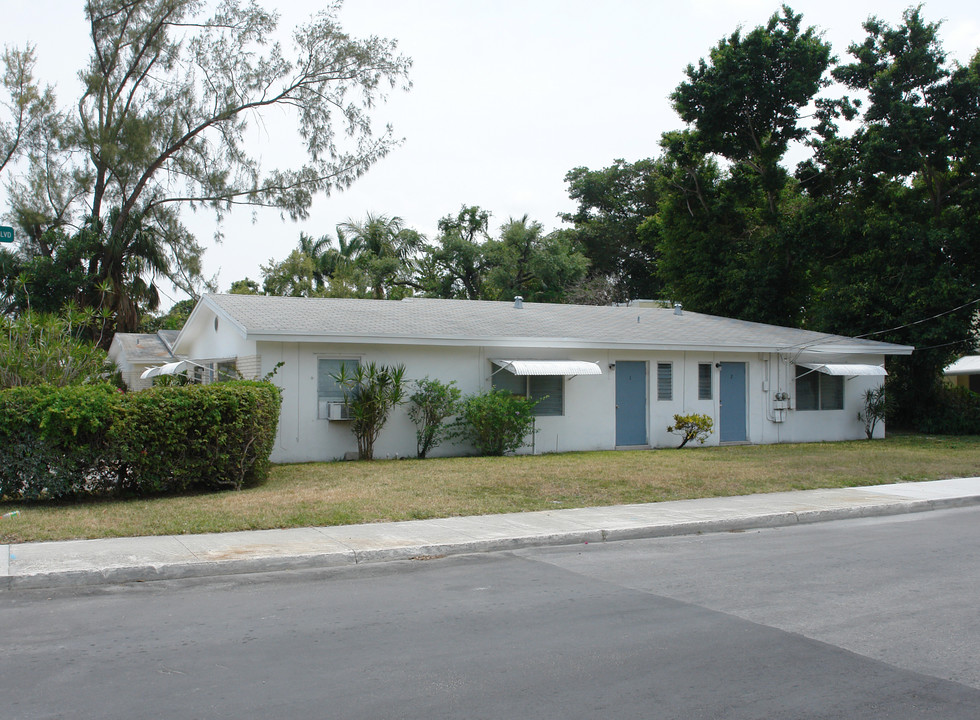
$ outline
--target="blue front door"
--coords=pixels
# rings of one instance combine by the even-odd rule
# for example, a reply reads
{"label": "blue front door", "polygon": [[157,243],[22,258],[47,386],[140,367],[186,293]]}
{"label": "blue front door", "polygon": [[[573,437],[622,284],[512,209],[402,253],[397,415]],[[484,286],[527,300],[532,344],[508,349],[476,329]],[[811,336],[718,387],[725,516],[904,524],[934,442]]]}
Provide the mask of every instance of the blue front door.
{"label": "blue front door", "polygon": [[747,439],[746,402],[746,364],[741,362],[722,362],[720,377],[720,442],[743,442]]}
{"label": "blue front door", "polygon": [[646,381],[646,363],[642,361],[617,361],[615,373],[616,377],[616,446],[647,445],[646,410]]}

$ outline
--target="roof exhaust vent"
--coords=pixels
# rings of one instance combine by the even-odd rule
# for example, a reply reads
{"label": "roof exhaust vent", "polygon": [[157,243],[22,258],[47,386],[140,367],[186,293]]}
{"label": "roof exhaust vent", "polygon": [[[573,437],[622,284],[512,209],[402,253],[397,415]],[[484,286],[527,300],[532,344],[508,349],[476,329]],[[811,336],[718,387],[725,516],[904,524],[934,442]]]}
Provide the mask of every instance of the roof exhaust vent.
{"label": "roof exhaust vent", "polygon": [[515,296],[514,301],[514,308],[517,309],[522,309],[523,307],[523,300],[522,296]]}
{"label": "roof exhaust vent", "polygon": [[674,315],[678,316],[682,315],[682,304],[679,302],[675,302],[673,306],[674,310]]}

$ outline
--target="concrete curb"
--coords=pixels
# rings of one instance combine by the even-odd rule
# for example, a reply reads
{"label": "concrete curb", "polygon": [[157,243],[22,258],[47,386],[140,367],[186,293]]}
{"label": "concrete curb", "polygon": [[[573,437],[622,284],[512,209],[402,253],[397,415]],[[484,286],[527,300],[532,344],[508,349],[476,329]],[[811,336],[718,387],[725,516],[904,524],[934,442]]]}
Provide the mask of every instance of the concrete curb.
{"label": "concrete curb", "polygon": [[[838,520],[888,516],[980,505],[980,494],[953,494],[938,492],[931,498],[914,498],[910,490],[904,498],[882,487],[847,489],[831,496],[829,491],[807,491],[760,496],[602,508],[595,508],[371,525],[244,532],[210,536],[174,536],[0,546],[0,590],[74,587],[325,568],[550,546],[570,545],[773,528]],[[25,572],[17,572],[17,554],[45,551],[65,566],[62,555],[81,558],[86,567],[46,569],[43,557]],[[970,490],[980,490],[980,478],[970,480]],[[751,502],[755,509],[739,510],[737,506]],[[789,500],[795,500],[796,509],[783,509]],[[656,519],[640,518],[643,514],[663,515]],[[824,503],[824,508],[800,507]]]}

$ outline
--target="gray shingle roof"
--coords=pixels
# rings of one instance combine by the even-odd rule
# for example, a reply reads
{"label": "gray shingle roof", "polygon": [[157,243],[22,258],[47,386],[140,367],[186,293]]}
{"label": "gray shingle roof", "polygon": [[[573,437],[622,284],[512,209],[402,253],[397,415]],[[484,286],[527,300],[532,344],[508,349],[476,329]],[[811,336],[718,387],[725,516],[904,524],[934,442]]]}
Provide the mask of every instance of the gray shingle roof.
{"label": "gray shingle roof", "polygon": [[158,331],[158,333],[149,334],[131,333],[116,333],[113,340],[121,346],[125,358],[132,364],[163,362],[171,360],[173,356],[170,350],[177,336],[177,331]]}
{"label": "gray shingle roof", "polygon": [[675,349],[715,348],[769,351],[790,348],[820,349],[825,351],[908,354],[910,347],[737,320],[686,311],[677,316],[672,309],[641,307],[621,307],[526,303],[518,310],[512,302],[425,299],[419,298],[397,301],[330,298],[301,298],[214,294],[205,296],[206,301],[242,327],[250,337],[275,336],[307,337],[311,340],[343,339],[349,341],[500,345],[511,344],[574,347],[625,347]]}

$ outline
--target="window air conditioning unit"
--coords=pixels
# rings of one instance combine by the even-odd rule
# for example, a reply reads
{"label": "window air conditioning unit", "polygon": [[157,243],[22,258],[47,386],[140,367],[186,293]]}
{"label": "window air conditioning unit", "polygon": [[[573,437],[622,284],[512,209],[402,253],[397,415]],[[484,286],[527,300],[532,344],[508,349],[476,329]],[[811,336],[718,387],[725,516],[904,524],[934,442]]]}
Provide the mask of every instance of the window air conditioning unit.
{"label": "window air conditioning unit", "polygon": [[327,404],[327,419],[333,421],[350,420],[349,406],[345,403],[341,402],[331,402]]}

